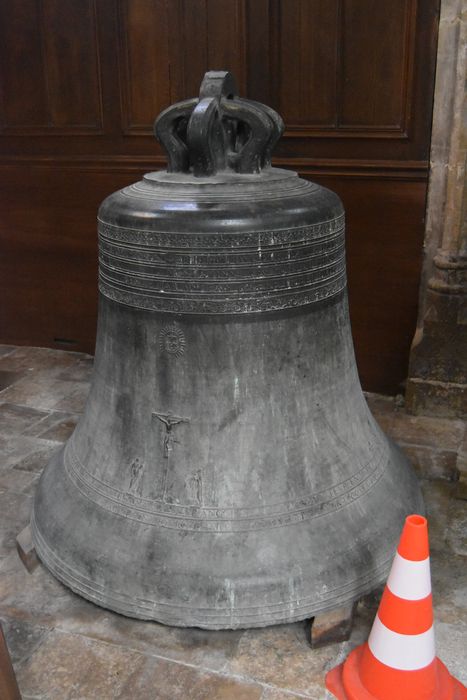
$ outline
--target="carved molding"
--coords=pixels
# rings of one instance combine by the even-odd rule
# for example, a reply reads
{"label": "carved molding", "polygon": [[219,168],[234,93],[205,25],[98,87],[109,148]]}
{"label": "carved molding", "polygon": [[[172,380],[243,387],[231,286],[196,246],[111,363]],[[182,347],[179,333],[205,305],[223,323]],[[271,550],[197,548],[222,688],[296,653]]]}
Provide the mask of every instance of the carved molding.
{"label": "carved molding", "polygon": [[[424,161],[386,161],[343,159],[312,159],[291,157],[289,158],[273,158],[273,166],[295,170],[304,178],[323,175],[356,178],[394,180],[426,181],[428,177],[428,163]],[[70,155],[62,156],[35,155],[26,155],[5,156],[0,159],[0,168],[16,167],[57,168],[77,169],[86,172],[125,172],[138,174],[165,169],[167,160],[162,156],[112,155],[74,156]]]}

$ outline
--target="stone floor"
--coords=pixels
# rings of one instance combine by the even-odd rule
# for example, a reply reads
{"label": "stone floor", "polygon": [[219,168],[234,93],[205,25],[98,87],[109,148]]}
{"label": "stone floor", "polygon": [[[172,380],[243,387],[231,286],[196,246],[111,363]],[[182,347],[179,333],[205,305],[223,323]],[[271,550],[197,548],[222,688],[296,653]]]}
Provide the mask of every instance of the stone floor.
{"label": "stone floor", "polygon": [[[35,485],[51,454],[69,437],[84,406],[93,359],[85,355],[51,350],[0,346],[0,615],[24,700],[105,700],[113,698],[147,700],[278,700],[296,698],[329,699],[323,683],[326,671],[345,658],[349,650],[367,637],[377,605],[359,603],[356,622],[350,641],[318,650],[309,649],[302,623],[257,630],[216,632],[169,628],[157,624],[130,620],[96,607],[66,590],[41,565],[30,575],[19,560],[15,548],[15,537],[28,522]],[[466,589],[467,523],[465,483],[467,452],[466,426],[464,422],[407,416],[402,401],[370,395],[368,401],[381,426],[397,439],[415,463],[423,485],[430,521],[434,597],[438,654],[458,678],[467,683],[467,593]]]}

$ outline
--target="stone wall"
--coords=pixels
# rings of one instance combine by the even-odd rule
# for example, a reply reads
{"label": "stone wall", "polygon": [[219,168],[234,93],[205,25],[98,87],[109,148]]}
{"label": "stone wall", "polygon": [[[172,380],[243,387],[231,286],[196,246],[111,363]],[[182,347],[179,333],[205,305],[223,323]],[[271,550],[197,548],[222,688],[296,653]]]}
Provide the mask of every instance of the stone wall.
{"label": "stone wall", "polygon": [[467,105],[466,88],[467,66],[467,3],[463,0],[442,0],[440,20],[432,138],[431,165],[424,249],[424,264],[421,287],[418,325],[412,346],[406,400],[407,409],[412,413],[453,417],[461,417],[467,415],[467,205],[466,168],[467,142]]}

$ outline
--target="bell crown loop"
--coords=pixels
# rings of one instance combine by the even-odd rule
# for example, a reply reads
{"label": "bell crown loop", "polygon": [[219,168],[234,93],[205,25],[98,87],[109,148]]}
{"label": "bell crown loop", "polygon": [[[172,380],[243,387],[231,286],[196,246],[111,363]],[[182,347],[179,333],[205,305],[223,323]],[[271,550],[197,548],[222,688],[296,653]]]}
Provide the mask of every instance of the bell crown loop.
{"label": "bell crown loop", "polygon": [[200,87],[199,97],[186,100],[170,106],[159,115],[154,124],[155,135],[167,153],[168,159],[167,171],[191,173],[196,177],[213,176],[222,171],[230,171],[242,174],[257,174],[270,165],[272,152],[284,129],[284,123],[279,114],[264,104],[238,97],[235,80],[232,74],[226,71],[210,71],[205,74]]}

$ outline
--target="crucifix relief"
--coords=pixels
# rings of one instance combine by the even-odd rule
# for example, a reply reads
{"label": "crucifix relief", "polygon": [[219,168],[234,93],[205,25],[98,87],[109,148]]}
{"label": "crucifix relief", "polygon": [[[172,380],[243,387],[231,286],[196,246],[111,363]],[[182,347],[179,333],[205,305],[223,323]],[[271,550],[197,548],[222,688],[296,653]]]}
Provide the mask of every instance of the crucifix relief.
{"label": "crucifix relief", "polygon": [[155,411],[151,414],[164,424],[166,430],[163,443],[164,457],[168,458],[170,453],[173,449],[174,443],[178,442],[175,438],[173,428],[182,423],[187,423],[191,420],[189,418],[172,415],[171,413],[159,413]]}
{"label": "crucifix relief", "polygon": [[169,474],[170,470],[173,466],[169,459],[175,443],[179,443],[174,434],[174,429],[182,423],[187,423],[191,420],[188,418],[174,415],[170,412],[165,413],[153,411],[152,416],[162,423],[165,428],[163,439],[163,457],[165,458],[160,465],[161,473],[155,491],[155,498],[165,501],[167,497],[167,493],[169,486]]}

